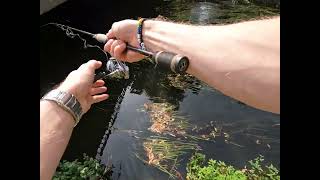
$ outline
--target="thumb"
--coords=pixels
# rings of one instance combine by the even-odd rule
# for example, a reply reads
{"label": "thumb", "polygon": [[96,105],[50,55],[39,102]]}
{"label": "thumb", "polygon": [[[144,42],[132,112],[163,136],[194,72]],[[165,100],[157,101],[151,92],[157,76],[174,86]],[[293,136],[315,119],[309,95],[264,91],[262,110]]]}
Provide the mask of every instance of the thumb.
{"label": "thumb", "polygon": [[89,72],[93,72],[97,69],[101,67],[102,63],[101,61],[91,60],[89,61],[85,64],[86,69],[90,70],[89,71]]}

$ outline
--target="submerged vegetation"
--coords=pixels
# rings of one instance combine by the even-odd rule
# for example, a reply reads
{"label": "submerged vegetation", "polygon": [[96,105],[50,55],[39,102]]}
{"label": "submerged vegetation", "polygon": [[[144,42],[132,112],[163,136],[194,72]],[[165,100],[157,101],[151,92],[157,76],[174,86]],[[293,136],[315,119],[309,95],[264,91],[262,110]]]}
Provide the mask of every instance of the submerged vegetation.
{"label": "submerged vegetation", "polygon": [[168,133],[173,136],[178,135],[182,135],[186,134],[185,130],[188,126],[188,124],[185,119],[185,118],[174,113],[175,106],[172,105],[168,103],[146,103],[145,102],[144,107],[149,113],[150,117],[150,120],[152,124],[149,130],[152,132],[160,134],[168,134]]}
{"label": "submerged vegetation", "polygon": [[[209,124],[201,126],[194,125],[188,122],[188,117],[177,114],[177,107],[167,102],[161,103],[145,103],[141,111],[147,113],[150,120],[150,127],[148,130],[157,136],[150,135],[150,138],[144,138],[142,144],[145,154],[143,155],[139,155],[135,153],[136,157],[144,162],[144,163],[155,167],[161,171],[167,173],[172,178],[178,178],[182,175],[177,171],[180,161],[185,154],[201,150],[199,143],[202,141],[215,142],[216,140],[221,141],[239,148],[243,148],[244,146],[235,142],[233,136],[236,134],[249,135],[249,133],[266,133],[261,128],[247,126],[244,130],[238,123],[226,123],[222,124],[211,120]],[[232,173],[224,176],[228,179],[235,179],[242,177],[245,179],[254,179],[254,175],[258,174],[259,179],[262,175],[266,177],[261,179],[268,179],[268,178],[265,173],[278,172],[273,166],[267,167],[267,171],[262,170],[258,172],[260,165],[259,165],[263,160],[261,156],[253,161],[255,162],[249,161],[252,168],[247,171],[245,168],[241,170],[236,170],[232,167],[226,166],[224,163],[211,160],[208,167],[202,167],[203,163],[201,165],[202,169],[199,169],[199,173],[211,173],[217,169],[226,168],[226,172]],[[248,136],[248,139],[251,139],[254,144],[261,146],[263,141],[266,148],[271,149],[270,143],[274,141],[272,138],[267,138],[264,136],[250,134],[253,136]],[[195,179],[191,171],[193,169],[188,165],[189,179]],[[198,164],[205,157],[199,155],[197,160],[192,159],[190,163],[195,160]],[[213,179],[219,179],[217,174],[212,174]],[[232,127],[233,131],[227,131]],[[239,130],[234,129],[239,126]],[[212,177],[206,175],[203,177]]]}
{"label": "submerged vegetation", "polygon": [[[176,111],[176,107],[168,103],[145,103],[144,108],[145,112],[148,113],[151,124],[149,130],[158,136],[151,136],[148,138],[144,139],[142,146],[145,152],[145,156],[135,154],[138,158],[147,164],[155,167],[163,172],[167,173],[172,178],[177,178],[182,175],[176,170],[179,165],[179,162],[182,156],[188,153],[200,150],[202,148],[198,145],[199,141],[213,141],[217,137],[224,138],[225,142],[229,143],[230,136],[228,133],[222,132],[222,128],[217,126],[212,122],[207,127],[198,127],[189,123],[185,116],[179,116]],[[230,143],[238,146],[242,146],[235,143]]]}
{"label": "submerged vegetation", "polygon": [[185,155],[186,153],[191,152],[196,150],[200,150],[197,144],[192,142],[186,142],[178,140],[171,140],[164,137],[154,136],[146,139],[143,143],[143,147],[146,153],[147,160],[144,160],[140,155],[136,154],[136,157],[142,161],[147,164],[155,167],[161,171],[168,174],[172,178],[181,178],[181,174],[176,170],[179,165],[180,159],[179,159],[181,155]]}
{"label": "submerged vegetation", "polygon": [[218,125],[218,124],[212,121],[208,124],[202,127],[198,127],[197,125],[190,124],[186,116],[178,115],[177,111],[175,106],[171,104],[164,102],[166,103],[145,103],[144,106],[145,111],[148,113],[150,120],[151,124],[150,131],[159,135],[168,135],[174,137],[178,139],[197,141],[201,140],[206,141],[214,141],[214,139],[218,137],[223,138],[227,144],[231,139],[229,133],[223,131],[222,125]]}

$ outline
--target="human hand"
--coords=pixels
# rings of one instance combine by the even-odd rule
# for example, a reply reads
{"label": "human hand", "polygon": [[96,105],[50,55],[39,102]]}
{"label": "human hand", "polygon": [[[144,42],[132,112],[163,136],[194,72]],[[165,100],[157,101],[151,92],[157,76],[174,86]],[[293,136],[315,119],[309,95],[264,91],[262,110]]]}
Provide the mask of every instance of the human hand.
{"label": "human hand", "polygon": [[95,70],[101,67],[102,63],[100,61],[92,60],[91,60],[86,63],[82,64],[77,70],[71,72],[67,77],[61,84],[57,89],[73,94],[78,100],[81,105],[83,113],[86,113],[90,108],[92,104],[100,102],[107,99],[110,96],[107,94],[99,94],[105,92],[108,89],[104,86],[105,82],[102,80],[97,80],[97,81],[93,83],[94,80]]}
{"label": "human hand", "polygon": [[131,51],[126,51],[126,42],[130,45],[135,47],[139,47],[139,45],[136,35],[137,37],[137,27],[138,21],[134,20],[125,20],[113,23],[112,27],[107,34],[106,34],[109,40],[108,41],[104,46],[104,50],[108,52],[115,58],[119,60],[130,62],[135,62],[140,60],[144,58],[145,56],[135,52]]}

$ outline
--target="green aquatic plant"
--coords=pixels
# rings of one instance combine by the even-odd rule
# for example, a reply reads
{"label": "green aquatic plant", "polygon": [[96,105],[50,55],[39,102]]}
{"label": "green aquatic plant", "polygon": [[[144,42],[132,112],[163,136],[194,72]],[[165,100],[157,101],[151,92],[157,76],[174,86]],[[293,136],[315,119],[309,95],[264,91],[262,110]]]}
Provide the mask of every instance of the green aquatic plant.
{"label": "green aquatic plant", "polygon": [[81,161],[75,160],[71,162],[65,160],[61,162],[60,163],[58,168],[54,175],[53,180],[89,180],[87,179],[94,180],[109,180],[111,176],[112,171],[110,170],[112,169],[101,164],[95,159],[84,154],[82,159]]}
{"label": "green aquatic plant", "polygon": [[245,168],[240,170],[230,165],[228,165],[224,162],[211,159],[206,163],[205,159],[205,155],[199,153],[195,153],[190,159],[187,168],[187,175],[186,179],[189,180],[280,180],[280,171],[275,168],[272,164],[263,168],[261,164],[264,160],[262,155],[253,160],[249,160],[249,168]]}
{"label": "green aquatic plant", "polygon": [[265,166],[265,168],[262,167],[261,164],[264,161],[263,156],[260,155],[260,156],[254,159],[255,160],[250,160],[249,163],[251,168],[247,169],[246,168],[243,170],[248,178],[248,179],[253,180],[257,179],[266,180],[280,180],[280,171],[275,167],[271,164],[269,166]]}

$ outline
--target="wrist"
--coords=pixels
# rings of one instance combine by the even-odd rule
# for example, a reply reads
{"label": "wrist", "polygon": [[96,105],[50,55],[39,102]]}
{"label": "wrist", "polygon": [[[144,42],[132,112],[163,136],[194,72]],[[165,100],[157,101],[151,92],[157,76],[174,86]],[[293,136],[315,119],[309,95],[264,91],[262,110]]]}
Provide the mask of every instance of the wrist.
{"label": "wrist", "polygon": [[61,91],[66,92],[73,95],[79,102],[82,108],[84,108],[84,104],[85,100],[84,100],[83,96],[80,95],[76,89],[77,88],[74,88],[71,86],[67,84],[65,84],[64,81],[61,85],[56,88],[56,89]]}
{"label": "wrist", "polygon": [[162,21],[155,20],[151,19],[146,19],[148,20],[144,21],[142,32],[143,41],[145,45],[145,46],[148,50],[149,51],[154,52],[167,50],[163,47],[163,39],[166,39],[166,34],[165,34],[167,30],[162,30],[162,27],[161,27],[164,22]]}
{"label": "wrist", "polygon": [[[41,129],[43,130],[48,129],[48,131],[54,129],[58,130],[67,129],[73,129],[74,125],[74,121],[72,115],[59,106],[58,104],[52,101],[40,101],[40,122],[47,120],[46,121],[45,123],[41,123],[41,126],[45,126],[47,128]],[[47,121],[48,118],[50,118],[50,121]]]}
{"label": "wrist", "polygon": [[74,121],[74,126],[76,126],[80,120],[83,113],[83,110],[79,101],[74,95],[67,91],[62,88],[58,89],[52,90],[42,97],[42,100],[49,101],[51,101],[55,103],[62,109],[73,117]]}

